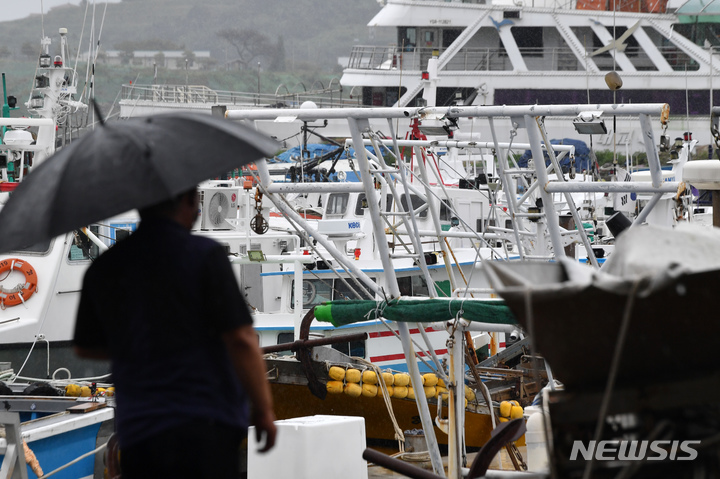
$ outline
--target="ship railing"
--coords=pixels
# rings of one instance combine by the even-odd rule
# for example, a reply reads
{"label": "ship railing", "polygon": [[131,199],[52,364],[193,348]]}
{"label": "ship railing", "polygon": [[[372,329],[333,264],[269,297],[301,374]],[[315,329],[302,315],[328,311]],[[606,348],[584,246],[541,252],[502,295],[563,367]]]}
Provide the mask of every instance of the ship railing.
{"label": "ship railing", "polygon": [[353,106],[351,107],[361,107],[362,95],[348,96],[337,80],[333,79],[327,87],[319,82],[311,85],[309,89],[301,83],[289,86],[280,85],[274,93],[242,92],[214,90],[205,86],[191,85],[122,85],[121,100],[133,102],[177,103],[221,105],[228,105],[283,108],[296,108],[306,101],[311,101],[321,108]]}
{"label": "ship railing", "polygon": [[[354,46],[348,64],[348,68],[362,70],[389,70],[394,69],[412,71],[424,71],[428,60],[433,56],[440,56],[446,50],[429,47],[418,47],[408,46],[401,48],[394,46]],[[514,68],[505,49],[501,47],[493,47],[481,48],[461,48],[446,64],[444,70],[449,71],[509,71]],[[569,47],[539,47],[535,48],[519,48],[529,70],[537,70],[572,71],[584,68],[579,63],[577,58]]]}

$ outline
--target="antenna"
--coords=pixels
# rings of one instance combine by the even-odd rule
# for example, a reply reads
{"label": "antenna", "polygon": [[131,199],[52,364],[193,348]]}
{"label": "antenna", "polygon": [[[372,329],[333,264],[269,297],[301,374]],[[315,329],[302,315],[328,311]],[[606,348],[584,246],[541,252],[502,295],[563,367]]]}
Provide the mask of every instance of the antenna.
{"label": "antenna", "polygon": [[42,35],[43,39],[45,37],[44,26],[44,9],[43,0],[40,1],[41,5],[41,23]]}
{"label": "antenna", "polygon": [[95,99],[93,97],[93,108],[95,113],[98,118],[99,123],[100,122],[101,126],[105,126],[105,120]]}

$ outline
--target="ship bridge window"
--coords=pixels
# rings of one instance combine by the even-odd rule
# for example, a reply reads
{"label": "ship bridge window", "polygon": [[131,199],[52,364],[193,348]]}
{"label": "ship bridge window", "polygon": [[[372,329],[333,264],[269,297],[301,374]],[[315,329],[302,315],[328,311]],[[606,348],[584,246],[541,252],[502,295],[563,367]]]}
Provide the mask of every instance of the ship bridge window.
{"label": "ship bridge window", "polygon": [[421,296],[425,297],[429,296],[429,291],[424,276],[420,274],[411,276],[400,277],[396,278],[401,295],[406,296]]}
{"label": "ship bridge window", "polygon": [[[355,280],[348,278],[345,279],[346,283],[339,279],[335,279],[335,284],[333,296],[334,300],[354,300],[358,299],[369,300],[375,299],[371,292],[366,286],[365,289],[369,291],[366,293],[358,286]],[[360,298],[356,297],[359,293]]]}
{"label": "ship bridge window", "polygon": [[459,37],[463,30],[461,29],[442,29],[442,47],[445,48],[449,47],[455,40]]}
{"label": "ship bridge window", "polygon": [[[411,195],[412,208],[417,214],[417,210],[425,205],[425,201],[416,195],[412,194]],[[408,211],[406,195],[402,195],[401,199],[402,211]],[[428,209],[424,208],[419,212],[418,216],[421,218],[426,218],[428,214]]]}
{"label": "ship bridge window", "polygon": [[[88,238],[85,234],[80,231],[74,231],[74,240],[69,249],[68,256],[68,261],[84,261],[96,259],[100,255],[99,247]],[[89,228],[91,233],[97,237],[99,234],[99,225],[91,225]]]}
{"label": "ship bridge window", "polygon": [[451,212],[447,205],[444,202],[440,204],[440,220],[444,220],[449,221],[451,218]]}
{"label": "ship bridge window", "polygon": [[349,199],[349,193],[333,193],[329,195],[328,202],[326,206],[325,211],[326,216],[341,216],[346,213]]}
{"label": "ship bridge window", "polygon": [[434,46],[435,36],[435,32],[433,31],[425,31],[424,34],[424,39],[425,45],[426,47],[430,47]]}
{"label": "ship bridge window", "polygon": [[[365,212],[368,207],[368,204],[365,193],[360,193],[358,196],[355,209],[355,216],[364,216]],[[388,194],[386,198],[386,212],[390,212],[393,203],[392,198],[393,198],[391,194]]]}
{"label": "ship bridge window", "polygon": [[[323,278],[321,279],[307,279],[303,280],[303,309],[308,309],[327,301],[336,300],[354,300],[358,298],[354,291],[358,292],[362,299],[374,299],[372,292],[368,290],[370,295],[363,293],[353,280],[347,279],[349,287],[339,279],[335,278]],[[292,281],[291,304],[292,308],[294,305],[294,281]],[[373,282],[377,281],[373,278]]]}
{"label": "ship bridge window", "polygon": [[52,240],[47,240],[34,244],[23,247],[12,251],[28,254],[44,255],[50,252]]}
{"label": "ship bridge window", "polygon": [[412,27],[398,27],[398,44],[403,47],[405,51],[411,51],[415,48],[417,41],[416,32],[416,28]]}

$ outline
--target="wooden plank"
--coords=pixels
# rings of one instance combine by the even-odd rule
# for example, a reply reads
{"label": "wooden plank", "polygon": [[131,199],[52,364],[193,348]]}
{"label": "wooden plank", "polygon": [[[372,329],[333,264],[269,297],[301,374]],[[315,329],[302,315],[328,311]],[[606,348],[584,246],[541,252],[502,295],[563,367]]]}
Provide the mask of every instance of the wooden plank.
{"label": "wooden plank", "polygon": [[84,403],[78,404],[74,406],[67,408],[67,411],[71,413],[77,413],[81,414],[91,412],[101,408],[107,407],[107,403],[93,402],[86,402]]}

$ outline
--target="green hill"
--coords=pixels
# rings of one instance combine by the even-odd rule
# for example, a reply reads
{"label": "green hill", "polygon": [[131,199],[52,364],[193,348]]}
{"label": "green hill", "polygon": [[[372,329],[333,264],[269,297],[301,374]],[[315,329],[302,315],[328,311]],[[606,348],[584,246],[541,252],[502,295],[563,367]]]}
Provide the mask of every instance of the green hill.
{"label": "green hill", "polygon": [[[217,32],[225,28],[250,29],[263,33],[275,41],[282,36],[289,64],[294,59],[296,64],[306,62],[319,68],[333,68],[338,56],[348,56],[354,43],[368,44],[377,41],[371,38],[367,23],[381,9],[376,0],[125,0],[119,3],[108,3],[104,18],[105,4],[98,1],[95,7],[96,30],[104,19],[100,41],[101,49],[110,50],[127,40],[136,41],[158,39],[180,45],[192,50],[210,50],[212,57],[225,60],[227,44],[218,39]],[[0,42],[16,57],[20,55],[23,43],[30,41],[36,45],[41,34],[42,24],[40,15],[33,15],[27,18],[10,22],[0,22]],[[67,5],[51,9],[44,17],[45,35],[54,36],[60,27],[68,28],[70,44],[77,49],[83,27],[85,6]],[[91,3],[86,20],[83,49],[87,49],[93,7]]]}
{"label": "green hill", "polygon": [[[282,45],[283,56],[280,71],[272,71],[268,62],[263,62],[262,87],[263,92],[273,92],[280,84],[291,85],[302,83],[308,86],[319,80],[327,85],[331,78],[339,76],[338,57],[349,55],[354,44],[386,44],[392,41],[390,32],[375,37],[366,25],[380,8],[376,0],[124,0],[119,3],[95,3],[95,43],[99,43],[100,52],[120,49],[129,42],[150,46],[169,45],[192,51],[210,51],[215,66],[203,71],[183,71],[164,69],[158,72],[158,82],[168,84],[197,84],[220,90],[255,91],[257,83],[257,71],[224,71],[225,62],[238,58],[238,52],[217,34],[224,29],[259,31],[273,46]],[[93,14],[92,2],[87,10],[84,2],[79,6],[67,5],[53,8],[43,16],[33,15],[24,19],[0,23],[0,70],[7,74],[8,92],[24,103],[28,97],[43,30],[52,40],[51,53],[55,54],[59,44],[58,28],[67,28],[73,64],[78,53],[88,52]],[[150,83],[153,77],[152,69],[127,66],[110,66],[99,62],[96,66],[96,97],[108,109],[120,90],[120,86],[129,82]],[[80,78],[85,78],[86,64],[78,63]]]}

